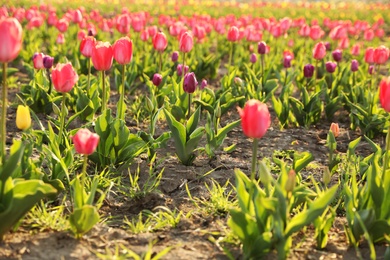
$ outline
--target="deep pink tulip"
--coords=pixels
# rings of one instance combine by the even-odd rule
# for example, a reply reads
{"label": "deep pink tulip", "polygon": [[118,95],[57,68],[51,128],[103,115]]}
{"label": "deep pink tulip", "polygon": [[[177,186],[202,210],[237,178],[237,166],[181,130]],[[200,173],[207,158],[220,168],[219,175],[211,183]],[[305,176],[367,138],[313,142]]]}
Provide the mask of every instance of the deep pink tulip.
{"label": "deep pink tulip", "polygon": [[231,42],[235,42],[239,40],[239,30],[236,26],[232,26],[228,31],[227,36],[227,40]]}
{"label": "deep pink tulip", "polygon": [[375,52],[374,48],[370,47],[368,47],[365,52],[365,56],[364,58],[366,63],[371,64],[375,63],[374,62],[374,50]]}
{"label": "deep pink tulip", "polygon": [[193,46],[193,38],[191,34],[187,32],[185,32],[181,37],[180,39],[179,48],[181,52],[186,53],[190,52],[192,50]]}
{"label": "deep pink tulip", "polygon": [[248,137],[253,138],[260,138],[264,136],[270,126],[271,122],[270,114],[267,106],[263,103],[258,100],[253,99],[248,101],[247,102],[242,110],[240,107],[237,108],[241,118],[241,123],[244,134]]}
{"label": "deep pink tulip", "polygon": [[71,64],[69,62],[65,64],[57,64],[55,68],[52,71],[52,80],[54,87],[58,92],[65,93],[70,91],[76,83],[78,80],[78,76]]}
{"label": "deep pink tulip", "polygon": [[326,48],[323,42],[320,42],[316,44],[313,50],[313,58],[318,59],[316,60],[321,60],[325,57],[326,53]]}
{"label": "deep pink tulip", "polygon": [[383,78],[380,83],[380,91],[379,95],[381,106],[388,112],[390,112],[390,77],[386,77],[388,78]]}
{"label": "deep pink tulip", "polygon": [[92,62],[96,70],[101,71],[106,71],[110,69],[112,65],[113,61],[113,49],[109,42],[105,42],[97,41],[92,51],[92,57],[91,55]]}
{"label": "deep pink tulip", "polygon": [[198,84],[196,77],[194,72],[190,72],[192,73],[187,73],[184,77],[183,87],[184,91],[190,94],[195,92],[196,88]]}
{"label": "deep pink tulip", "polygon": [[85,36],[81,42],[80,47],[80,51],[82,55],[88,58],[92,56],[92,51],[96,43],[96,41],[94,37],[92,36],[87,36],[86,38]]}
{"label": "deep pink tulip", "polygon": [[385,64],[389,57],[389,49],[386,47],[382,45],[374,50],[374,63],[379,64]]}
{"label": "deep pink tulip", "polygon": [[62,33],[66,32],[67,30],[69,25],[68,20],[64,19],[66,18],[61,18],[63,19],[58,20],[56,24],[56,28]]}
{"label": "deep pink tulip", "polygon": [[132,60],[133,52],[133,45],[131,40],[127,36],[121,38],[114,43],[113,48],[113,55],[115,60],[120,64],[125,65],[123,64],[128,64]]}
{"label": "deep pink tulip", "polygon": [[167,39],[164,33],[162,32],[157,32],[153,38],[153,43],[154,49],[161,52],[165,50],[168,44]]}
{"label": "deep pink tulip", "polygon": [[35,69],[40,70],[38,69],[43,69],[44,67],[43,61],[44,55],[43,53],[35,53],[33,56],[32,61],[33,59],[33,64]]}
{"label": "deep pink tulip", "polygon": [[19,22],[16,18],[7,17],[0,19],[0,62],[7,63],[15,59],[18,55],[21,49],[22,45],[22,28]]}
{"label": "deep pink tulip", "polygon": [[98,145],[100,137],[96,134],[91,132],[87,129],[79,129],[73,138],[72,138],[76,152],[80,154],[87,155],[94,153]]}
{"label": "deep pink tulip", "polygon": [[163,78],[161,74],[155,73],[153,76],[152,83],[153,81],[153,86],[154,84],[157,88],[161,83]]}

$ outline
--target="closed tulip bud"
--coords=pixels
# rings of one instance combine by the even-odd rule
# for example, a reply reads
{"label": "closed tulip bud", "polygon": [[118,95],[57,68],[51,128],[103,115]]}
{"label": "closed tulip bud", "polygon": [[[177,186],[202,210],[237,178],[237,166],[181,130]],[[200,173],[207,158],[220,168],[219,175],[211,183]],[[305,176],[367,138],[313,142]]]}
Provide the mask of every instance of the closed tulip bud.
{"label": "closed tulip bud", "polygon": [[390,77],[386,77],[388,78],[383,78],[380,83],[379,97],[380,99],[381,106],[388,112],[390,112]]}
{"label": "closed tulip bud", "polygon": [[252,63],[256,63],[257,61],[257,57],[255,53],[252,53],[250,56],[250,62]]}
{"label": "closed tulip bud", "polygon": [[200,89],[203,90],[208,84],[206,79],[203,79],[201,82]]}
{"label": "closed tulip bud", "polygon": [[338,123],[331,123],[330,130],[333,134],[333,135],[336,139],[339,135],[340,133],[340,131]]}
{"label": "closed tulip bud", "polygon": [[290,68],[291,66],[292,56],[288,55],[287,55],[285,56],[284,56],[283,60],[283,64],[284,68]]}
{"label": "closed tulip bud", "polygon": [[329,61],[325,63],[326,71],[330,73],[333,73],[335,70],[337,66],[337,63]]}
{"label": "closed tulip bud", "polygon": [[112,65],[113,61],[113,49],[109,42],[104,42],[98,41],[92,50],[92,56],[91,56],[93,65],[97,71],[106,71],[110,69]]}
{"label": "closed tulip bud", "polygon": [[354,60],[351,61],[351,70],[352,72],[356,72],[358,69],[359,65],[358,61],[354,59]]}
{"label": "closed tulip bud", "polygon": [[54,58],[48,55],[45,55],[43,59],[43,64],[46,69],[50,69],[53,65],[54,62]]}
{"label": "closed tulip bud", "polygon": [[190,52],[192,50],[193,46],[193,38],[190,33],[186,32],[181,36],[179,46],[179,48],[181,52],[186,53]]}
{"label": "closed tulip bud", "polygon": [[242,86],[243,84],[243,82],[241,78],[237,77],[234,78],[234,83],[239,86]]}
{"label": "closed tulip bud", "polygon": [[80,154],[87,155],[93,154],[98,145],[100,137],[96,134],[91,132],[87,129],[81,129],[77,131],[77,132],[73,138],[72,138],[76,152]]}
{"label": "closed tulip bud", "polygon": [[265,42],[263,41],[262,41],[258,43],[258,53],[262,55],[267,53],[267,46]]}
{"label": "closed tulip bud", "polygon": [[351,54],[354,56],[359,56],[360,54],[360,45],[358,44],[356,44],[352,46],[351,50]]}
{"label": "closed tulip bud", "polygon": [[337,49],[333,51],[332,54],[333,59],[337,62],[340,62],[342,59],[342,50],[338,49]]}
{"label": "closed tulip bud", "polygon": [[65,37],[63,33],[59,33],[56,39],[56,43],[59,44],[64,44],[65,42]]}
{"label": "closed tulip bud", "polygon": [[69,24],[67,20],[65,18],[61,18],[63,19],[58,20],[56,26],[57,29],[62,33],[66,32],[68,28]]}
{"label": "closed tulip bud", "polygon": [[31,126],[31,120],[30,111],[28,106],[18,105],[16,116],[16,126],[21,130],[26,130],[30,128]]}
{"label": "closed tulip bud", "polygon": [[78,80],[78,76],[77,74],[70,63],[69,62],[65,64],[57,64],[55,68],[52,71],[52,80],[54,87],[58,92],[65,93],[70,91],[76,83]]}
{"label": "closed tulip bud", "polygon": [[43,53],[35,53],[33,56],[33,64],[35,69],[40,70],[38,69],[43,69],[44,67],[43,61],[44,55]]}
{"label": "closed tulip bud", "polygon": [[326,48],[326,51],[330,51],[331,50],[331,46],[329,42],[325,42],[324,44]]}
{"label": "closed tulip bud", "polygon": [[186,75],[189,69],[190,68],[186,65],[185,64],[184,69],[182,64],[178,64],[177,68],[177,72],[178,76]]}
{"label": "closed tulip bud", "polygon": [[132,60],[133,54],[133,44],[131,40],[127,36],[121,38],[114,43],[113,48],[113,54],[114,58],[118,63],[122,65],[127,64]]}
{"label": "closed tulip bud", "polygon": [[287,193],[289,193],[293,191],[295,187],[296,183],[296,174],[294,170],[290,170],[288,174],[288,177],[285,185],[285,189]]}
{"label": "closed tulip bud", "polygon": [[21,49],[22,45],[22,28],[19,22],[16,18],[7,17],[0,19],[0,62],[7,63],[15,59],[18,55]]}
{"label": "closed tulip bud", "polygon": [[383,45],[375,49],[374,54],[374,62],[377,64],[385,64],[389,57],[389,49]]}
{"label": "closed tulip bud", "polygon": [[172,62],[177,62],[177,61],[179,57],[179,53],[176,51],[175,50],[172,54],[171,58]]}
{"label": "closed tulip bud", "polygon": [[236,26],[232,26],[228,31],[227,38],[227,40],[231,42],[235,42],[239,40],[239,34],[240,36],[239,30]]}
{"label": "closed tulip bud", "polygon": [[304,74],[304,77],[309,78],[313,77],[314,72],[315,68],[312,64],[309,64],[305,65],[303,70]]}
{"label": "closed tulip bud", "polygon": [[158,87],[161,83],[163,78],[161,74],[155,73],[153,76],[153,77],[152,81],[155,86]]}
{"label": "closed tulip bud", "polygon": [[190,72],[192,73],[187,73],[184,77],[183,87],[184,91],[190,94],[195,92],[196,88],[198,84],[196,77],[194,73],[195,72]]}
{"label": "closed tulip bud", "polygon": [[165,50],[168,44],[167,39],[164,33],[162,32],[157,32],[153,38],[153,43],[154,49],[161,52]]}
{"label": "closed tulip bud", "polygon": [[374,65],[370,65],[368,69],[368,72],[371,76],[374,72]]}
{"label": "closed tulip bud", "polygon": [[96,41],[94,37],[92,36],[88,36],[82,39],[80,46],[80,51],[83,56],[88,58],[92,56],[92,51],[96,43]]}
{"label": "closed tulip bud", "polygon": [[364,58],[366,63],[371,64],[375,63],[374,62],[374,48],[370,47],[368,47],[365,52],[365,56]]}
{"label": "closed tulip bud", "polygon": [[263,185],[267,186],[272,180],[272,176],[270,170],[265,164],[263,161],[259,161],[259,171],[260,179],[263,184]]}
{"label": "closed tulip bud", "polygon": [[326,48],[324,44],[325,43],[320,42],[316,44],[313,50],[313,58],[315,58],[317,60],[321,60],[325,57],[326,53]]}
{"label": "closed tulip bud", "polygon": [[269,111],[267,106],[263,103],[258,100],[252,99],[247,101],[243,110],[239,107],[237,108],[241,118],[241,123],[243,131],[246,136],[250,138],[260,138],[264,136],[271,124],[271,119]]}

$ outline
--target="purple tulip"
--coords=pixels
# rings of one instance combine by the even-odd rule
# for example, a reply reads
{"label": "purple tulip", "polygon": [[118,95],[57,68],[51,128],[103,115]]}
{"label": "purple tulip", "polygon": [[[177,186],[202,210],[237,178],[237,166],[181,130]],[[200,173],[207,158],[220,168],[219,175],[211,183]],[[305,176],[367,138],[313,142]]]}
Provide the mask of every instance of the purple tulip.
{"label": "purple tulip", "polygon": [[172,62],[177,62],[177,61],[179,57],[179,52],[178,51],[174,51],[172,54],[171,58]]}
{"label": "purple tulip", "polygon": [[54,58],[50,56],[46,55],[45,55],[43,59],[43,64],[46,69],[50,69],[53,65],[54,61]]}
{"label": "purple tulip", "polygon": [[266,54],[267,48],[266,48],[267,46],[265,42],[263,41],[262,41],[258,43],[258,53],[264,55],[262,54]]}
{"label": "purple tulip", "polygon": [[340,62],[342,59],[342,51],[338,49],[337,49],[333,51],[332,54],[333,59],[337,62]]}
{"label": "purple tulip", "polygon": [[182,76],[184,74],[184,75],[187,74],[187,73],[189,69],[189,68],[186,64],[184,67],[184,73],[183,71],[183,66],[182,64],[178,64],[177,68],[177,72],[178,76]]}
{"label": "purple tulip", "polygon": [[201,90],[205,88],[208,84],[207,80],[205,79],[204,78],[201,82],[200,88]]}
{"label": "purple tulip", "polygon": [[257,61],[257,57],[255,53],[252,53],[250,56],[250,62],[252,63],[256,63]]}
{"label": "purple tulip", "polygon": [[196,77],[194,73],[195,72],[190,72],[192,73],[187,73],[184,77],[184,82],[183,87],[184,91],[190,94],[195,92],[195,90],[198,84]]}
{"label": "purple tulip", "polygon": [[291,67],[291,63],[292,57],[293,56],[287,55],[283,58],[283,64],[284,68],[289,68]]}
{"label": "purple tulip", "polygon": [[315,68],[312,64],[306,64],[303,69],[304,77],[309,78],[313,77],[314,72]]}
{"label": "purple tulip", "polygon": [[352,72],[356,72],[358,70],[359,64],[357,60],[355,59],[351,61],[351,70]]}
{"label": "purple tulip", "polygon": [[153,77],[152,81],[155,86],[158,87],[161,83],[163,78],[161,74],[155,73],[153,76]]}
{"label": "purple tulip", "polygon": [[332,73],[334,72],[337,66],[337,63],[329,61],[325,63],[325,65],[327,72]]}

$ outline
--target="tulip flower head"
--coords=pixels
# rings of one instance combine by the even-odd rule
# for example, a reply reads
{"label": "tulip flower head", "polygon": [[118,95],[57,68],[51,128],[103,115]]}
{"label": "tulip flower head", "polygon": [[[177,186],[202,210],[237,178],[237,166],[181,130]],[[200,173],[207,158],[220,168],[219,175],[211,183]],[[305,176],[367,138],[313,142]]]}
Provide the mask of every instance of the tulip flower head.
{"label": "tulip flower head", "polygon": [[374,50],[374,62],[377,64],[385,64],[389,57],[389,49],[386,47],[382,45]]}
{"label": "tulip flower head", "polygon": [[381,106],[388,112],[390,112],[390,77],[386,77],[388,78],[383,78],[380,83],[379,97],[380,99]]}
{"label": "tulip flower head", "polygon": [[351,70],[352,72],[356,72],[358,70],[359,66],[359,65],[358,61],[354,59],[354,60],[351,61]]}
{"label": "tulip flower head", "polygon": [[155,73],[153,76],[152,83],[153,81],[153,86],[154,84],[157,88],[161,83],[163,78],[161,74]]}
{"label": "tulip flower head", "polygon": [[96,134],[91,132],[87,129],[81,129],[77,131],[77,132],[73,138],[72,138],[76,152],[80,154],[87,155],[93,154],[98,145],[100,137]]}
{"label": "tulip flower head", "polygon": [[208,84],[207,80],[205,79],[204,78],[201,82],[200,89],[203,90]]}
{"label": "tulip flower head", "polygon": [[325,67],[327,72],[329,73],[333,73],[335,70],[337,66],[337,63],[329,61],[325,63]]}
{"label": "tulip flower head", "polygon": [[91,59],[92,57],[92,62],[96,70],[101,71],[106,71],[110,69],[112,65],[113,61],[113,49],[109,42],[104,42],[98,41],[92,50],[92,54]]}
{"label": "tulip flower head", "polygon": [[122,65],[127,64],[132,60],[133,54],[133,44],[131,40],[127,36],[121,38],[114,43],[113,48],[113,54],[114,58],[118,63]]}
{"label": "tulip flower head", "polygon": [[42,53],[35,53],[33,56],[32,61],[33,59],[33,64],[35,69],[39,70],[44,68],[43,60],[44,58],[44,54]]}
{"label": "tulip flower head", "polygon": [[332,56],[334,60],[334,61],[339,62],[342,60],[342,50],[338,49],[337,49],[332,52]]}
{"label": "tulip flower head", "polygon": [[313,50],[313,58],[315,58],[317,60],[321,60],[325,57],[326,53],[326,48],[323,42],[320,42],[316,44]]}
{"label": "tulip flower head", "polygon": [[270,114],[266,105],[258,100],[252,99],[245,104],[244,109],[237,108],[241,118],[241,123],[243,131],[246,136],[250,138],[260,138],[264,136],[271,124],[271,119]]}
{"label": "tulip flower head", "polygon": [[239,30],[236,26],[232,26],[228,31],[227,38],[227,40],[231,42],[235,42],[239,40],[239,34],[240,36]]}
{"label": "tulip flower head", "polygon": [[0,62],[7,63],[15,59],[18,55],[21,49],[22,45],[22,27],[19,22],[16,18],[7,17],[0,19]]}
{"label": "tulip flower head", "polygon": [[190,72],[192,73],[187,73],[184,77],[183,87],[184,91],[190,94],[195,92],[196,88],[198,84],[196,77],[194,72]]}
{"label": "tulip flower head", "polygon": [[375,63],[374,62],[374,50],[375,52],[374,48],[370,47],[368,47],[365,52],[365,56],[364,58],[366,63],[371,64]]}
{"label": "tulip flower head", "polygon": [[56,66],[52,71],[52,80],[54,87],[58,92],[65,93],[70,91],[76,83],[78,80],[78,76],[71,64],[69,62],[65,64],[58,63]]}
{"label": "tulip flower head", "polygon": [[257,61],[257,57],[255,53],[252,53],[250,56],[250,62],[252,63],[256,63]]}
{"label": "tulip flower head", "polygon": [[189,69],[189,68],[186,64],[183,69],[183,65],[182,64],[178,64],[177,69],[177,74],[180,78],[183,75],[187,74],[187,73]]}
{"label": "tulip flower head", "polygon": [[177,62],[179,57],[179,52],[178,51],[174,51],[172,54],[171,58],[172,62]]}
{"label": "tulip flower head", "polygon": [[192,50],[193,46],[193,39],[192,35],[188,32],[186,32],[181,36],[179,45],[180,49],[181,52],[186,53],[190,52]]}
{"label": "tulip flower head", "polygon": [[370,65],[368,69],[368,73],[371,75],[375,72],[374,65]]}
{"label": "tulip flower head", "polygon": [[293,56],[287,55],[285,56],[284,56],[283,60],[283,64],[284,68],[290,68],[291,66],[291,62],[293,58],[291,57]]}
{"label": "tulip flower head", "polygon": [[153,38],[153,43],[154,49],[160,52],[164,51],[166,48],[168,44],[167,39],[164,33],[162,32],[157,32]]}
{"label": "tulip flower head", "polygon": [[339,136],[340,132],[340,131],[338,123],[331,123],[330,130],[333,134],[336,139]]}
{"label": "tulip flower head", "polygon": [[54,62],[54,58],[48,55],[45,55],[43,59],[43,62],[44,68],[48,69],[52,68]]}
{"label": "tulip flower head", "polygon": [[85,36],[81,42],[80,47],[80,51],[83,56],[88,58],[92,56],[92,51],[96,43],[96,41],[94,37],[92,36],[87,36],[86,38]]}
{"label": "tulip flower head", "polygon": [[262,41],[258,43],[258,53],[262,55],[267,53],[267,46],[265,42],[263,41]]}
{"label": "tulip flower head", "polygon": [[309,78],[313,77],[314,72],[315,68],[312,64],[309,64],[305,65],[303,70],[304,74],[304,77]]}
{"label": "tulip flower head", "polygon": [[17,111],[16,114],[16,126],[21,130],[27,130],[31,125],[31,120],[30,111],[28,106],[18,105]]}

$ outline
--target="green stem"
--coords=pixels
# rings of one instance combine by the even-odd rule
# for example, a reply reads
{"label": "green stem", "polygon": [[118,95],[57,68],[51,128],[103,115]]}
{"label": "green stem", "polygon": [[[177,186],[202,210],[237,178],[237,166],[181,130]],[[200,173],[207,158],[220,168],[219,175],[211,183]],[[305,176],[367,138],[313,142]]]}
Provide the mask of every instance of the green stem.
{"label": "green stem", "polygon": [[261,61],[262,65],[261,63],[262,77],[262,92],[264,88],[265,75],[264,74],[265,69],[264,67],[265,65],[264,54],[261,54]]}
{"label": "green stem", "polygon": [[58,144],[60,147],[62,140],[62,138],[64,127],[66,112],[66,93],[63,93],[62,102],[60,118],[60,128],[58,136]]}
{"label": "green stem", "polygon": [[284,86],[283,84],[284,88],[286,85],[288,74],[288,70],[286,67],[285,75]]}
{"label": "green stem", "polygon": [[182,77],[186,76],[184,75],[185,73],[184,74],[185,70],[185,54],[183,51],[183,57],[182,72]]}
{"label": "green stem", "polygon": [[107,105],[106,89],[105,82],[105,71],[102,71],[102,114],[106,111]]}
{"label": "green stem", "polygon": [[388,166],[389,157],[390,149],[390,125],[386,136],[386,144],[385,157],[383,165],[382,181],[384,181],[386,178],[386,173]]}
{"label": "green stem", "polygon": [[159,71],[161,74],[162,70],[162,52],[159,52],[160,55],[159,60]]}
{"label": "green stem", "polygon": [[49,84],[48,95],[50,95],[52,90],[52,82],[50,73],[50,69],[46,69],[47,75],[48,81],[49,79]]}
{"label": "green stem", "polygon": [[191,114],[191,95],[192,94],[188,93],[188,108],[187,119],[189,119]]}
{"label": "green stem", "polygon": [[[84,156],[82,171],[82,175],[85,176],[86,174],[87,167],[88,157],[89,156],[85,155]],[[84,182],[83,183],[84,185]]]}
{"label": "green stem", "polygon": [[88,58],[87,62],[88,68],[87,84],[87,90],[91,89],[90,88],[90,82],[91,66],[91,58]]}
{"label": "green stem", "polygon": [[250,178],[251,182],[251,185],[249,191],[248,209],[249,211],[250,209],[250,204],[252,200],[253,196],[254,189],[255,183],[255,178],[257,162],[257,155],[258,139],[256,138],[253,139],[252,153],[252,157],[251,174]]}
{"label": "green stem", "polygon": [[2,106],[1,125],[0,141],[1,143],[1,153],[0,155],[2,159],[2,163],[4,164],[5,163],[6,151],[6,124],[7,104],[7,63],[3,63],[3,79],[2,98]]}
{"label": "green stem", "polygon": [[231,65],[232,67],[232,63],[234,51],[234,44],[232,41],[231,44],[229,59],[229,64],[228,62],[230,68]]}
{"label": "green stem", "polygon": [[125,70],[126,66],[125,63],[122,67],[122,85],[120,89],[119,90],[120,96],[118,108],[117,118],[124,120],[125,120],[125,108],[126,108],[124,100],[125,86]]}

